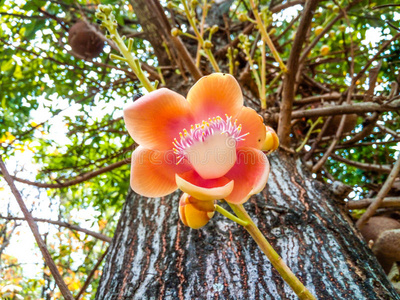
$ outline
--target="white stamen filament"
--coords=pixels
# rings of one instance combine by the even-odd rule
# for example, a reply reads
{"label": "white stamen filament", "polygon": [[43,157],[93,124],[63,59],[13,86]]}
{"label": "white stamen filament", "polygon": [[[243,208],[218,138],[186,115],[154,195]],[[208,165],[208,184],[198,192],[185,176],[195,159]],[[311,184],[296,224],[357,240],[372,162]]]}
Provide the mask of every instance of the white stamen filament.
{"label": "white stamen filament", "polygon": [[226,116],[226,120],[224,120],[220,116],[204,121],[200,124],[191,125],[190,133],[185,129],[179,133],[180,140],[175,139],[173,143],[174,147],[174,152],[177,156],[178,164],[184,159],[187,159],[198,173],[205,179],[212,178],[216,178],[224,175],[234,164],[236,160],[236,146],[237,142],[242,140],[250,133],[241,134],[242,125],[237,126],[237,121],[232,123],[232,117]]}

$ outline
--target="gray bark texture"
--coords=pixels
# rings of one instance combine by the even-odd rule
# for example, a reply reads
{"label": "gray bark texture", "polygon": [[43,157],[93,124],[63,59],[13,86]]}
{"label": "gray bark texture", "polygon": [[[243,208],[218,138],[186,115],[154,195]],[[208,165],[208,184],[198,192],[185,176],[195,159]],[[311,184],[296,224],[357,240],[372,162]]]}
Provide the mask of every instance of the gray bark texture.
{"label": "gray bark texture", "polygon": [[[108,255],[96,296],[96,300],[131,299],[297,299],[297,297],[279,275],[246,231],[238,225],[218,214],[201,230],[193,230],[184,226],[179,220],[178,211],[180,192],[178,191],[166,197],[149,199],[130,192],[125,203]],[[301,161],[281,152],[270,155],[271,173],[266,187],[263,192],[253,197],[244,205],[262,232],[293,271],[318,299],[400,299],[370,250],[362,239],[345,210],[325,185],[313,179],[308,171],[303,170]]]}

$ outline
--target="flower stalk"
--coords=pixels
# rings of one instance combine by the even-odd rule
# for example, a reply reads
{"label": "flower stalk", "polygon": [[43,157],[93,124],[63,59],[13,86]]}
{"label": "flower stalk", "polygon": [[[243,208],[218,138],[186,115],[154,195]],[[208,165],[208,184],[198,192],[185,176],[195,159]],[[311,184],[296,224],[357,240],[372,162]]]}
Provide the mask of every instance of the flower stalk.
{"label": "flower stalk", "polygon": [[118,25],[112,12],[112,6],[108,5],[99,5],[98,10],[96,13],[97,18],[102,21],[101,26],[107,28],[109,33],[109,37],[116,43],[123,57],[117,55],[111,54],[110,58],[120,60],[126,62],[131,68],[145,89],[149,92],[156,90],[156,86],[153,86],[143,71],[140,63],[139,59],[133,56],[132,54],[133,38],[128,39],[128,48],[126,45],[123,37],[120,36],[117,30]]}
{"label": "flower stalk", "polygon": [[268,87],[267,87],[265,92],[267,93],[267,92],[271,90],[274,85],[278,80],[279,79],[280,79],[283,73],[283,71],[280,71],[273,79],[270,83]]}
{"label": "flower stalk", "polygon": [[[251,70],[253,74],[254,79],[258,89],[261,106],[261,110],[266,110],[266,59],[265,44],[262,39],[260,47],[261,51],[261,56],[258,60],[258,68],[255,67],[251,52],[250,51],[250,44],[249,40],[247,36],[243,35],[241,38],[242,44],[242,48],[245,54]],[[260,69],[260,74],[258,73]]]}
{"label": "flower stalk", "polygon": [[261,87],[260,96],[261,108],[262,110],[266,110],[267,107],[266,102],[266,57],[265,44],[264,40],[262,40],[261,47]]}
{"label": "flower stalk", "polygon": [[306,144],[310,137],[313,132],[315,132],[314,129],[317,125],[323,123],[323,118],[321,117],[319,117],[316,121],[312,123],[310,128],[306,135],[305,139],[304,140],[299,147],[295,150],[297,153],[301,151]]}
{"label": "flower stalk", "polygon": [[285,64],[283,62],[271,39],[264,25],[259,12],[254,2],[254,0],[249,0],[254,16],[262,37],[262,40],[267,44],[271,51],[276,61],[278,62],[281,69],[284,73],[287,73],[287,68]]}
{"label": "flower stalk", "polygon": [[[215,72],[220,72],[219,66],[218,65],[213,55],[209,46],[212,43],[209,41],[205,41],[203,38],[203,33],[200,33],[196,25],[196,24],[195,20],[190,11],[187,2],[187,0],[182,0],[181,3],[183,4],[185,13],[188,20],[190,24],[193,29],[199,43],[199,44],[204,51],[211,64],[212,65]],[[205,9],[209,10],[206,4],[206,0],[204,2],[203,13],[204,19],[207,13]],[[197,63],[197,58],[196,61]]]}
{"label": "flower stalk", "polygon": [[248,225],[248,222],[245,221],[235,216],[226,210],[222,207],[218,205],[215,205],[215,211],[219,212],[220,213],[229,219],[235,222],[244,227]]}
{"label": "flower stalk", "polygon": [[232,209],[242,222],[244,221],[247,225],[242,225],[250,234],[260,248],[268,258],[272,264],[297,295],[299,299],[306,300],[316,299],[311,293],[300,281],[285,263],[279,255],[273,248],[252,220],[246,211],[242,204],[236,204],[228,203]]}
{"label": "flower stalk", "polygon": [[229,47],[227,53],[226,57],[228,58],[229,64],[229,73],[232,75],[234,75],[235,70],[235,66],[236,62],[235,61],[235,57],[237,56],[238,52],[238,50],[231,47]]}

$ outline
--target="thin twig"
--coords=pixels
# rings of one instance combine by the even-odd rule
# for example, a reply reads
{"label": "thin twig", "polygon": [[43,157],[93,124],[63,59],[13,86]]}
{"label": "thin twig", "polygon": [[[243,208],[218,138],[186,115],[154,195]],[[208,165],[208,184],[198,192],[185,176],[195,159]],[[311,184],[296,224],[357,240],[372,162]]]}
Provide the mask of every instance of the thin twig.
{"label": "thin twig", "polygon": [[390,173],[391,169],[389,165],[379,165],[375,164],[363,163],[347,159],[333,153],[329,156],[333,159],[358,168],[361,169],[369,171],[373,171],[383,173]]}
{"label": "thin twig", "polygon": [[[368,198],[364,199],[355,201],[350,201],[346,203],[346,209],[361,209],[369,207],[372,203],[376,201],[376,198]],[[400,207],[400,197],[385,197],[381,203],[380,207]]]}
{"label": "thin twig", "polygon": [[358,114],[370,112],[378,112],[395,111],[400,109],[400,101],[398,100],[391,103],[391,105],[381,104],[371,102],[359,103],[354,103],[351,105],[346,104],[328,107],[321,107],[315,108],[311,110],[300,110],[292,112],[292,119],[297,119],[314,117],[334,115],[351,114]]}
{"label": "thin twig", "polygon": [[74,299],[66,284],[63,280],[44,242],[41,237],[37,226],[32,216],[26,206],[23,200],[21,195],[17,189],[12,178],[9,173],[4,163],[1,154],[0,157],[0,167],[1,171],[13,194],[17,201],[19,206],[25,217],[29,225],[37,243],[45,261],[49,268],[61,293],[66,300],[74,300]]}
{"label": "thin twig", "polygon": [[379,50],[364,66],[362,70],[358,72],[356,76],[355,76],[352,81],[354,85],[363,75],[373,62],[377,60],[381,53],[385,51],[388,46],[394,41],[398,39],[400,36],[400,32],[399,32],[389,40],[385,42]]}
{"label": "thin twig", "polygon": [[313,142],[310,150],[305,154],[304,159],[305,161],[309,160],[314,152],[317,148],[319,143],[322,139],[327,129],[330,125],[332,121],[333,117],[334,116],[329,116],[325,121],[321,129],[316,138]]}
{"label": "thin twig", "polygon": [[109,248],[108,247],[98,260],[88,276],[84,284],[77,295],[75,296],[75,300],[79,300],[80,296],[85,292],[91,281],[96,271],[99,267],[102,262],[106,256],[108,252]]}
{"label": "thin twig", "polygon": [[108,172],[131,162],[129,159],[125,159],[99,169],[95,171],[88,172],[78,176],[74,179],[67,181],[59,183],[46,183],[36,182],[20,178],[13,176],[11,176],[13,180],[26,184],[42,188],[63,188],[78,184],[82,182],[86,181],[99,175],[103,173]]}
{"label": "thin twig", "polygon": [[[331,93],[330,93],[308,97],[297,100],[294,101],[294,105],[302,106],[318,102],[327,101],[338,101],[342,96],[342,94],[337,92],[333,92]],[[364,99],[364,95],[353,94],[352,97],[353,100],[362,100]]]}
{"label": "thin twig", "polygon": [[282,10],[287,8],[290,7],[297,5],[301,5],[305,3],[307,1],[303,0],[294,0],[292,1],[288,1],[282,4],[277,5],[271,8],[270,10],[272,13],[276,13],[281,11]]}
{"label": "thin twig", "polygon": [[365,119],[364,123],[367,124],[363,127],[362,131],[359,132],[349,140],[342,142],[342,145],[348,145],[353,144],[363,139],[371,133],[375,127],[380,115],[379,113],[375,112],[372,115]]}
{"label": "thin twig", "polygon": [[400,138],[400,132],[397,132],[380,124],[377,124],[378,129],[379,128],[383,131],[391,135],[395,138]]}
{"label": "thin twig", "polygon": [[[86,229],[66,222],[53,220],[38,218],[34,218],[32,219],[36,222],[43,222],[52,224],[60,226],[84,233],[93,237],[100,240],[110,243],[112,239],[109,237],[103,234]],[[26,218],[18,217],[12,217],[4,216],[0,215],[0,219],[12,220],[16,220],[27,221]]]}
{"label": "thin twig", "polygon": [[[396,143],[400,142],[400,138],[392,140],[389,141],[373,142],[366,142],[349,144],[345,144],[339,145],[335,147],[335,150],[352,148],[363,147],[374,145],[383,145]],[[325,149],[319,149],[315,150],[315,153],[318,153],[325,152]],[[313,142],[313,140],[310,140],[310,142]],[[330,137],[325,137],[328,138]]]}

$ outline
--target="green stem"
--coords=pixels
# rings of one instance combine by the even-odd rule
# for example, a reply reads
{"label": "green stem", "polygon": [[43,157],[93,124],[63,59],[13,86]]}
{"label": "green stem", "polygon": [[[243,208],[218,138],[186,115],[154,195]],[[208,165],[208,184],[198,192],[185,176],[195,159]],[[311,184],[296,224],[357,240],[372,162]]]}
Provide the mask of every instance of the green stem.
{"label": "green stem", "polygon": [[285,64],[283,62],[272,41],[263,23],[257,8],[253,0],[250,0],[250,4],[257,23],[259,29],[261,33],[263,41],[267,44],[271,51],[276,61],[278,62],[281,69],[284,73],[287,73],[287,68]]}
{"label": "green stem", "polygon": [[112,40],[116,43],[120,51],[124,57],[125,57],[126,61],[140,81],[145,89],[149,92],[156,90],[154,86],[151,83],[141,68],[139,60],[137,58],[133,57],[132,53],[129,51],[124,42],[115,28],[112,29],[114,30],[109,30],[111,35]]}
{"label": "green stem", "polygon": [[229,219],[237,223],[242,226],[247,226],[248,224],[248,222],[244,221],[241,219],[235,216],[229,212],[225,210],[225,209],[218,205],[214,205],[216,211],[220,213]]}
{"label": "green stem", "polygon": [[304,140],[300,146],[294,151],[299,152],[300,152],[303,147],[305,146],[311,135],[315,127],[316,126],[320,123],[323,123],[322,117],[319,117],[311,126]]}
{"label": "green stem", "polygon": [[233,74],[234,70],[234,66],[233,51],[232,47],[229,47],[227,53],[227,57],[229,61],[229,72],[231,75],[235,75]]}
{"label": "green stem", "polygon": [[[204,33],[204,27],[206,16],[207,16],[208,10],[207,0],[204,0],[203,2],[202,13],[202,17],[200,25],[200,36],[203,37]],[[198,45],[196,55],[196,66],[199,67],[200,65],[200,60],[201,54],[200,56],[200,51],[202,47],[200,43],[198,43]]]}
{"label": "green stem", "polygon": [[267,89],[266,88],[266,93],[271,89],[278,79],[282,76],[283,72],[284,71],[280,71],[276,77],[271,81]]}
{"label": "green stem", "polygon": [[183,3],[185,13],[188,20],[194,32],[201,47],[202,48],[204,49],[207,56],[214,69],[214,71],[219,72],[220,72],[219,66],[218,65],[210,49],[206,49],[204,46],[204,40],[202,35],[198,30],[195,21],[190,12],[187,4],[187,0],[181,0],[182,5]]}
{"label": "green stem", "polygon": [[261,109],[264,110],[266,109],[266,58],[265,43],[266,42],[262,41],[261,46],[261,96],[260,94]]}
{"label": "green stem", "polygon": [[245,47],[244,50],[245,53],[251,70],[257,86],[259,93],[260,99],[262,99],[262,87],[259,75],[257,70],[254,66],[254,63],[249,49]]}
{"label": "green stem", "polygon": [[102,20],[102,26],[106,27],[110,34],[110,38],[115,42],[123,56],[123,58],[115,55],[111,55],[111,57],[127,62],[145,89],[149,92],[156,90],[156,87],[153,86],[143,71],[140,64],[139,59],[133,56],[131,51],[132,51],[133,40],[131,39],[128,40],[128,48],[123,39],[119,34],[117,30],[117,23],[113,14],[111,6],[99,5],[96,17]]}
{"label": "green stem", "polygon": [[209,59],[209,60],[213,67],[214,71],[219,72],[220,72],[219,66],[218,65],[210,49],[206,49],[206,51],[205,51]]}
{"label": "green stem", "polygon": [[307,300],[316,299],[304,285],[300,281],[285,263],[282,259],[269,243],[261,232],[251,219],[244,208],[243,205],[239,205],[228,203],[232,209],[241,220],[248,223],[244,227],[250,234],[270,261],[274,267],[275,267],[282,277],[289,285],[297,295],[301,299]]}

